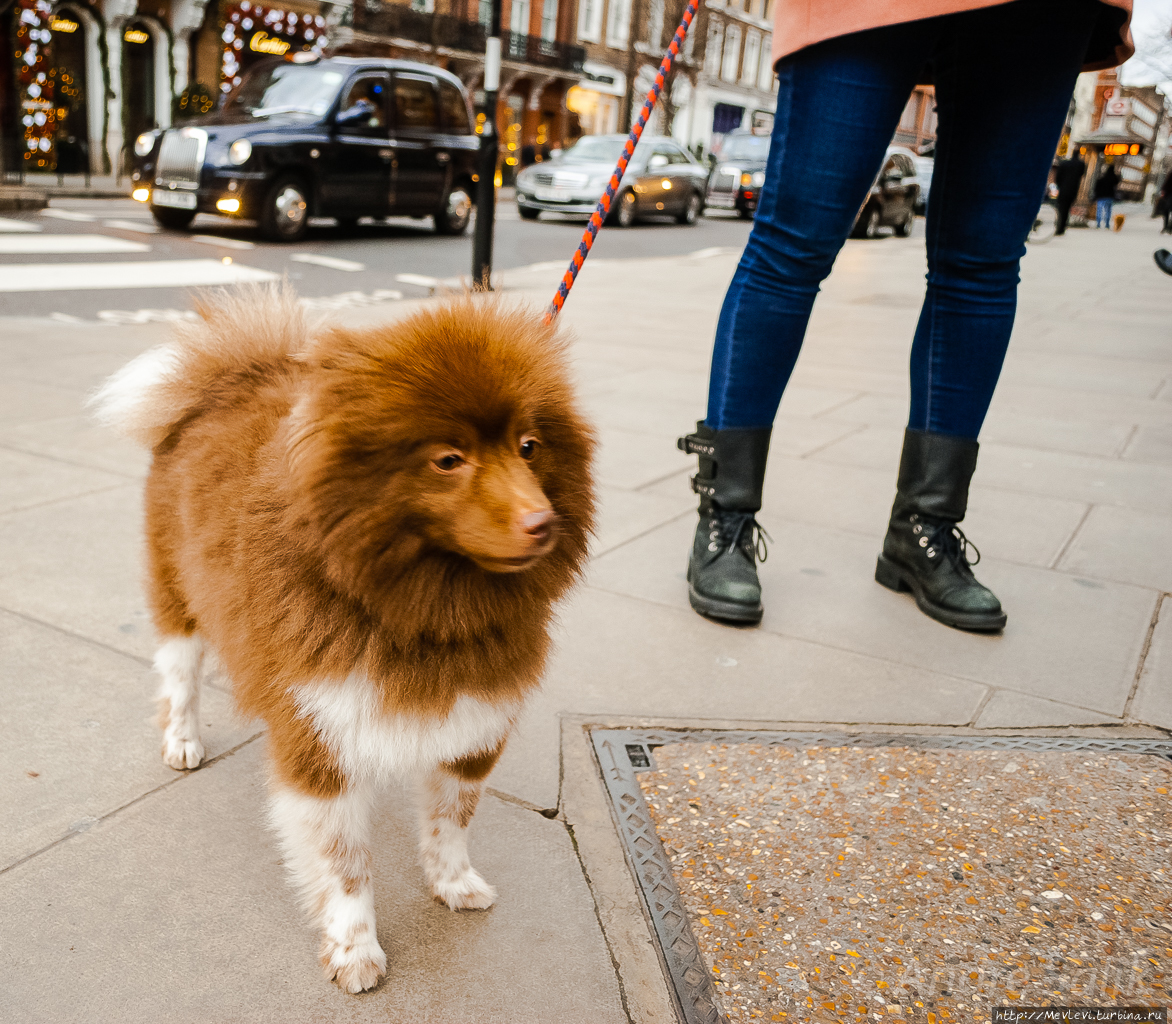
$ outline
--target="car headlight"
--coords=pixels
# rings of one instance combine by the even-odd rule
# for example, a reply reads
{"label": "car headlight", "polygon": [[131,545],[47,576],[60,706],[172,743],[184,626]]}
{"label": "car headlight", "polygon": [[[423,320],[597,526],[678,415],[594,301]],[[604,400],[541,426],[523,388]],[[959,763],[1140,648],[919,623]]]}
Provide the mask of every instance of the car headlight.
{"label": "car headlight", "polygon": [[763,171],[753,172],[752,179],[752,185],[759,187],[763,185],[765,181],[765,172]]}
{"label": "car headlight", "polygon": [[134,144],[134,150],[136,155],[140,157],[145,157],[150,153],[154,146],[156,136],[154,132],[144,132],[137,137]]}
{"label": "car headlight", "polygon": [[230,162],[234,165],[241,165],[245,163],[251,155],[252,149],[251,143],[246,139],[239,139],[231,144],[228,155]]}

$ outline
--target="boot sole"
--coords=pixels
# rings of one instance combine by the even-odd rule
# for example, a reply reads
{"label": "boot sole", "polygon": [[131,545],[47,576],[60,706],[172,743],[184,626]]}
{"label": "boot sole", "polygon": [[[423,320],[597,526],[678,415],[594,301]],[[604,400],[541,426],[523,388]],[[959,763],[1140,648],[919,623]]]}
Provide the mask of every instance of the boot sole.
{"label": "boot sole", "polygon": [[709,597],[700,593],[690,581],[690,563],[687,573],[690,605],[697,612],[705,617],[724,622],[757,625],[763,617],[763,604],[754,607]]}
{"label": "boot sole", "polygon": [[958,613],[934,604],[924,594],[913,574],[907,572],[881,554],[878,557],[875,576],[877,582],[895,592],[911,592],[920,610],[930,617],[946,625],[963,630],[979,632],[995,632],[1003,629],[1007,621],[1007,614]]}

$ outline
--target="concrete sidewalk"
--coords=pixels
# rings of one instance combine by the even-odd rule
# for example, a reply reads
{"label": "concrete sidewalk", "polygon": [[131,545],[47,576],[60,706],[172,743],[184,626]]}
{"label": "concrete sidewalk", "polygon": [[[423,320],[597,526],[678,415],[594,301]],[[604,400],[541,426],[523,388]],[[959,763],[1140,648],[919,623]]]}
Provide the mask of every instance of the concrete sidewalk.
{"label": "concrete sidewalk", "polygon": [[[688,607],[683,573],[695,506],[674,438],[703,414],[712,330],[737,254],[588,263],[564,311],[585,404],[601,430],[601,524],[587,581],[564,605],[548,677],[496,770],[472,831],[473,860],[501,893],[491,912],[455,915],[429,901],[415,857],[413,816],[405,801],[390,800],[375,845],[376,900],[389,977],[374,993],[349,997],[319,977],[313,937],[296,908],[263,816],[262,734],[234,718],[225,680],[204,688],[208,765],[182,776],[161,765],[153,716],[152,639],[140,590],[140,492],[146,457],[89,424],[80,406],[86,393],[130,357],[167,336],[161,325],[104,327],[10,320],[0,326],[0,671],[4,683],[0,783],[7,827],[0,833],[0,990],[5,1021],[175,1022],[426,1021],[456,1024],[671,1021],[663,980],[580,733],[584,722],[782,726],[805,722],[990,730],[1033,728],[1154,734],[1172,725],[1172,426],[1172,282],[1152,264],[1156,222],[1130,218],[1123,233],[1073,231],[1028,254],[1015,339],[985,431],[966,531],[985,555],[978,573],[1003,598],[1010,624],[1002,637],[967,635],[938,625],[871,579],[892,496],[907,401],[906,361],[923,287],[923,239],[849,241],[817,305],[806,347],[777,421],[762,520],[774,539],[762,570],[768,610],[759,630],[730,629],[697,618]],[[545,305],[561,272],[548,265],[505,274],[511,294]],[[411,302],[340,313],[352,324],[399,317]]]}

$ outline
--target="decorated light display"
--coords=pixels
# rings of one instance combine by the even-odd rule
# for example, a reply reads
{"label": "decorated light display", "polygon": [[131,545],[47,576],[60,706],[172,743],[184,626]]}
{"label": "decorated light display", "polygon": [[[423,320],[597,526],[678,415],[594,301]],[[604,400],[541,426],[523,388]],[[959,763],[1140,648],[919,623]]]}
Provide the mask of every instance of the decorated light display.
{"label": "decorated light display", "polygon": [[220,89],[226,93],[240,83],[243,70],[252,59],[259,56],[285,56],[294,52],[309,52],[320,56],[328,41],[324,17],[267,7],[249,0],[241,0],[224,8],[224,25],[222,33],[223,52]]}
{"label": "decorated light display", "polygon": [[24,159],[28,170],[53,171],[56,166],[54,141],[57,125],[57,113],[54,100],[56,69],[50,67],[49,52],[52,35],[50,30],[51,6],[49,0],[16,0],[15,65],[16,85],[21,104],[21,118],[24,131]]}

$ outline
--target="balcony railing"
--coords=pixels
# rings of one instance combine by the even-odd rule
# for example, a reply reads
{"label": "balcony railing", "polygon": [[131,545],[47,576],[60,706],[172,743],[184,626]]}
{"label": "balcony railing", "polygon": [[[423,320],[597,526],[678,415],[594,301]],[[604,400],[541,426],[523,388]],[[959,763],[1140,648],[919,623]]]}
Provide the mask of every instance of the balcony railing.
{"label": "balcony railing", "polygon": [[[355,27],[364,31],[482,55],[485,47],[485,30],[484,25],[444,15],[424,13],[399,4],[385,4],[376,12],[357,5],[355,12]],[[585,58],[585,51],[582,47],[506,31],[502,33],[502,54],[504,58],[565,71],[581,72]]]}

